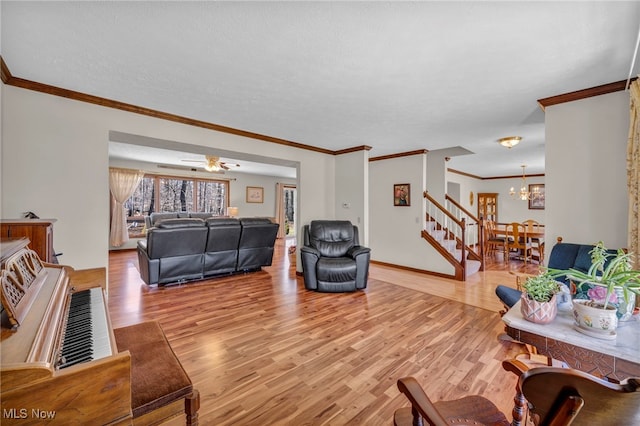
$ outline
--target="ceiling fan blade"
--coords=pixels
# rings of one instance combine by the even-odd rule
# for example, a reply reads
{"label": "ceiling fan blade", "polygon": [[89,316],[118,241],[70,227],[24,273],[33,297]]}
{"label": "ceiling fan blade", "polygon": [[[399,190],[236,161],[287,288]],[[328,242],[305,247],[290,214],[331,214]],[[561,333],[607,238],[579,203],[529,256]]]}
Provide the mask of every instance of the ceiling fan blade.
{"label": "ceiling fan blade", "polygon": [[220,162],[221,167],[222,166],[229,167],[240,167],[240,165],[235,163]]}
{"label": "ceiling fan blade", "polygon": [[201,167],[191,166],[180,166],[169,164],[157,164],[157,168],[170,169],[195,172],[203,172],[217,174],[224,174],[224,171],[221,170],[217,171],[210,171],[212,172],[207,171]]}
{"label": "ceiling fan blade", "polygon": [[205,161],[201,160],[184,159],[183,159],[180,161],[187,162],[203,163],[207,163]]}

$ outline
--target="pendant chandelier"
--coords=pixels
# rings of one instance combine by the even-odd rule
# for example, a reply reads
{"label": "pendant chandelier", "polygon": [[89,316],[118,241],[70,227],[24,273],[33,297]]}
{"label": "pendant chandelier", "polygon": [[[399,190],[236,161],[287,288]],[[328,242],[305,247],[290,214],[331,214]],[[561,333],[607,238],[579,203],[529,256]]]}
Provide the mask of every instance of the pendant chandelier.
{"label": "pendant chandelier", "polygon": [[522,183],[519,191],[517,193],[514,187],[511,187],[509,193],[512,198],[517,198],[523,201],[527,201],[540,196],[540,189],[538,186],[534,186],[532,191],[529,191],[526,181],[525,169],[526,165],[522,165]]}

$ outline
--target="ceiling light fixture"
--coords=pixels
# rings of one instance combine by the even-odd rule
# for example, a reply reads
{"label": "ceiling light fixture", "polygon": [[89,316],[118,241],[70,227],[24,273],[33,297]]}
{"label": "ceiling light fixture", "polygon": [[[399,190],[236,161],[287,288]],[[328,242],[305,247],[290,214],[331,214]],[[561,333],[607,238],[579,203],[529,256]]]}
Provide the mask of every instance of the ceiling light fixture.
{"label": "ceiling light fixture", "polygon": [[498,143],[505,147],[509,148],[510,149],[518,144],[522,139],[522,137],[518,136],[508,136],[510,137],[506,137],[499,139],[498,138]]}
{"label": "ceiling light fixture", "polygon": [[538,186],[534,186],[532,191],[529,191],[526,181],[525,169],[526,165],[522,165],[522,183],[519,192],[516,192],[514,187],[511,187],[509,193],[512,198],[517,198],[523,201],[531,200],[532,199],[541,196],[540,187]]}
{"label": "ceiling light fixture", "polygon": [[205,170],[209,171],[210,172],[218,171],[220,170],[220,166],[218,157],[208,156],[206,156],[207,162],[204,166]]}

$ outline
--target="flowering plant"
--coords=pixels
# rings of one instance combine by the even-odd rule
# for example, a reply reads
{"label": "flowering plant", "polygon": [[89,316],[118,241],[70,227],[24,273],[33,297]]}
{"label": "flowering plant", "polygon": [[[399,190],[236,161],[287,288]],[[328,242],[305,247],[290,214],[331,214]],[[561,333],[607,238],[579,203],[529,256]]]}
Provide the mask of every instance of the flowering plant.
{"label": "flowering plant", "polygon": [[[607,289],[602,286],[595,286],[587,290],[587,294],[590,300],[592,300],[597,303],[604,305],[607,298]],[[617,303],[617,298],[616,294],[611,293],[613,294],[609,294],[608,302],[613,304]]]}

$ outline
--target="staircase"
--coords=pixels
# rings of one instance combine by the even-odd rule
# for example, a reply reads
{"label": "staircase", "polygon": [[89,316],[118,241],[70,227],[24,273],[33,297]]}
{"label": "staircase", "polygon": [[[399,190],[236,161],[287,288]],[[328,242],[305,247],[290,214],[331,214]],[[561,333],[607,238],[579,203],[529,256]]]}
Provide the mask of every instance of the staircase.
{"label": "staircase", "polygon": [[[453,260],[462,267],[463,250],[459,246],[458,240],[449,237],[447,230],[441,229],[439,224],[433,220],[427,220],[424,232],[432,238],[429,238],[424,235],[423,236],[426,240],[438,245],[448,253],[448,257],[454,258],[449,260]],[[481,261],[471,258],[468,255],[464,267],[464,276],[465,278],[479,271],[483,265]]]}
{"label": "staircase", "polygon": [[[482,250],[482,239],[477,237],[483,233],[479,231],[481,222],[461,206],[447,196],[447,202],[451,207],[445,208],[424,191],[424,197],[427,204],[427,215],[422,237],[434,247],[455,269],[455,279],[465,281],[467,277],[484,269]],[[476,250],[480,251],[479,255]]]}

